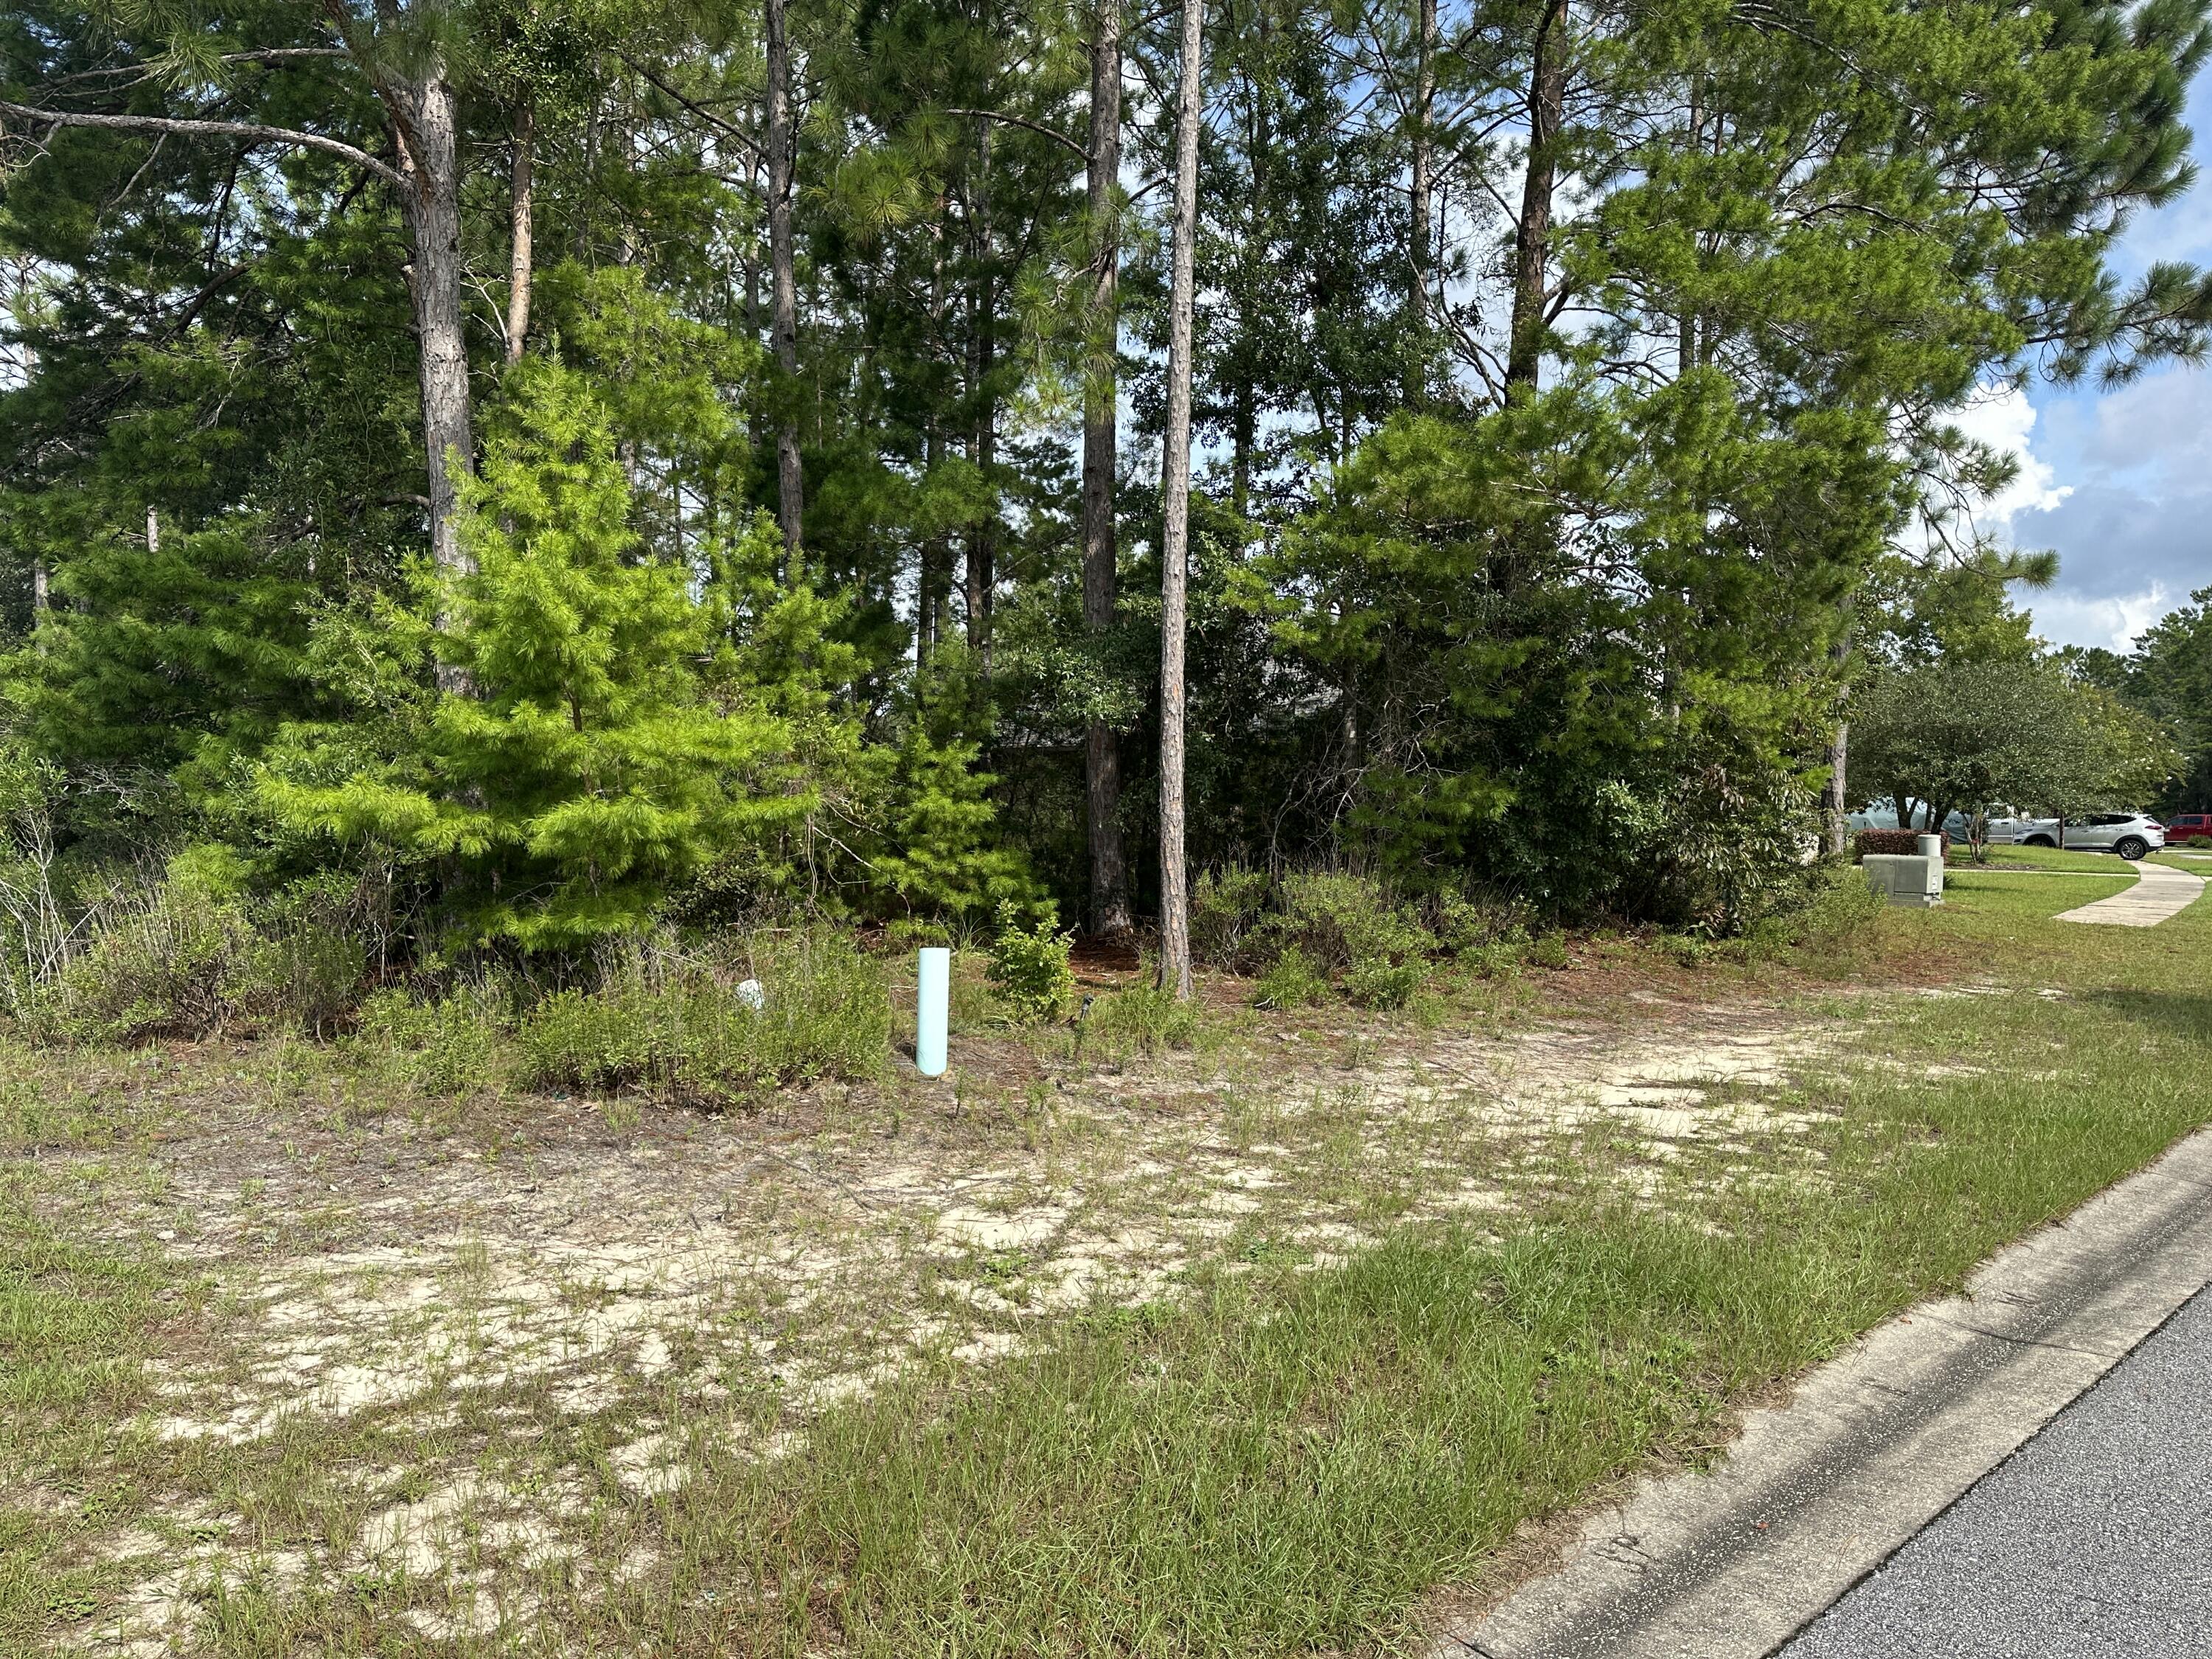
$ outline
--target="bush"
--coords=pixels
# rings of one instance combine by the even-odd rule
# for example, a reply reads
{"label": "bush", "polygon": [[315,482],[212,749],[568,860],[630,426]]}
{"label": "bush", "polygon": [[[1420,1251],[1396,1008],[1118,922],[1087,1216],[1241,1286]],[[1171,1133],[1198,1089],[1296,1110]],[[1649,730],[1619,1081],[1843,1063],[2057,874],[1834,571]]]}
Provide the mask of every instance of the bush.
{"label": "bush", "polygon": [[404,989],[394,988],[374,994],[362,1006],[359,1024],[362,1040],[384,1047],[404,1059],[410,1080],[425,1095],[465,1097],[489,1086],[497,1079],[503,1028],[493,1000],[483,987],[462,989],[432,1001],[418,1000]]}
{"label": "bush", "polygon": [[283,961],[235,900],[219,896],[181,871],[177,878],[133,891],[113,893],[88,916],[88,945],[61,969],[48,1006],[59,1034],[77,1041],[128,1042],[162,1036],[201,1040],[237,1024],[261,1024],[278,1012],[283,1006]]}
{"label": "bush", "polygon": [[1146,975],[1139,982],[1093,1002],[1083,1022],[1082,1042],[1105,1054],[1118,1056],[1133,1052],[1151,1054],[1167,1048],[1188,1048],[1196,1040],[1200,1012],[1195,1001],[1184,1002],[1158,985],[1148,963]]}
{"label": "bush", "polygon": [[1198,878],[1191,900],[1190,935],[1194,957],[1209,964],[1228,969],[1237,966],[1249,934],[1263,913],[1270,894],[1271,879],[1264,872],[1233,866],[1219,872],[1206,871]]}
{"label": "bush", "polygon": [[1529,964],[1547,969],[1565,969],[1571,964],[1564,934],[1548,932],[1531,941],[1523,950],[1523,957]]}
{"label": "bush", "polygon": [[1016,1018],[1031,1024],[1063,1020],[1073,1007],[1075,983],[1070,963],[1072,936],[1056,932],[1049,911],[1028,929],[1020,926],[1017,907],[1003,901],[998,909],[999,933],[990,949],[987,975],[997,995]]}
{"label": "bush", "polygon": [[1527,937],[1520,906],[1510,904],[1480,904],[1448,889],[1430,897],[1425,907],[1427,925],[1439,949],[1454,957],[1482,957],[1496,945],[1518,946]]}
{"label": "bush", "polygon": [[1426,979],[1426,965],[1418,957],[1394,963],[1386,957],[1369,957],[1355,962],[1344,977],[1344,992],[1355,1006],[1371,1010],[1392,1010],[1404,1007]]}
{"label": "bush", "polygon": [[[890,1006],[884,974],[842,935],[791,935],[765,941],[743,962],[716,963],[664,950],[630,946],[607,965],[598,989],[558,991],[526,1014],[516,1036],[526,1083],[592,1092],[635,1091],[665,1103],[720,1108],[750,1103],[779,1085],[829,1077],[865,1078],[881,1068],[890,1037]],[[765,989],[758,1008],[737,994],[739,981],[757,976]]]}
{"label": "bush", "polygon": [[[1854,854],[1860,859],[1870,854],[1913,855],[1918,852],[1917,840],[1921,832],[1913,830],[1868,829],[1857,832],[1854,840]],[[1951,841],[1947,834],[1938,834],[1943,854],[1948,857]]]}
{"label": "bush", "polygon": [[1298,944],[1287,945],[1258,980],[1255,1000],[1260,1006],[1279,1010],[1310,1006],[1326,1000],[1330,989],[1328,978]]}
{"label": "bush", "polygon": [[1797,904],[1779,915],[1792,943],[1815,947],[1832,947],[1844,943],[1868,929],[1882,914],[1885,902],[1855,867],[1832,863],[1820,867],[1809,880]]}
{"label": "bush", "polygon": [[1295,946],[1320,973],[1345,969],[1363,959],[1387,958],[1395,963],[1413,955],[1425,955],[1436,943],[1426,929],[1389,900],[1380,884],[1366,877],[1306,872],[1285,876],[1279,888],[1276,909],[1255,931],[1265,961]]}

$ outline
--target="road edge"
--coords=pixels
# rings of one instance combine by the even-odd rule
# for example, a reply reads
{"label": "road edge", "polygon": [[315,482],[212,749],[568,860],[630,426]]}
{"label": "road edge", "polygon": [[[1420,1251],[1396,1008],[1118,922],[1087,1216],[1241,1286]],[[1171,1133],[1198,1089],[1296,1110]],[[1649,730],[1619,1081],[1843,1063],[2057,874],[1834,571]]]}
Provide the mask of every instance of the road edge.
{"label": "road edge", "polygon": [[1553,1571],[1524,1584],[1481,1619],[1443,1630],[1431,1653],[1446,1659],[1765,1659],[2032,1437],[2212,1281],[2212,1128],[2185,1136],[2150,1164],[1992,1255],[1970,1275],[1964,1294],[1928,1300],[1866,1333],[1842,1354],[1805,1376],[1787,1403],[1749,1413],[1730,1455],[1713,1470],[1649,1476],[1587,1516]]}

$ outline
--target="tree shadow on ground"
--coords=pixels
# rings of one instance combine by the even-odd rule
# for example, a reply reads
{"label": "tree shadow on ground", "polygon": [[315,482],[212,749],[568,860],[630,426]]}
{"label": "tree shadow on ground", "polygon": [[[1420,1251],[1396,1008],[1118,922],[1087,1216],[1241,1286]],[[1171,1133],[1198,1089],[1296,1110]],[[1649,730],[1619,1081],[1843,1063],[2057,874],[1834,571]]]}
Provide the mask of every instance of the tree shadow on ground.
{"label": "tree shadow on ground", "polygon": [[2212,1048],[2212,990],[2109,989],[2081,994],[2081,1001],[2111,1012],[2130,1024],[2164,1036],[2182,1038]]}

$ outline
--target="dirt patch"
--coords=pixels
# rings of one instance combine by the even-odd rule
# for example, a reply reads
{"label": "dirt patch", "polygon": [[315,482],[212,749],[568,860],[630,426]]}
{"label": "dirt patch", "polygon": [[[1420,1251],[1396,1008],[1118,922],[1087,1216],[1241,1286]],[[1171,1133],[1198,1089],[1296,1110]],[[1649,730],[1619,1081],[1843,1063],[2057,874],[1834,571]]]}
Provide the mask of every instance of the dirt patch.
{"label": "dirt patch", "polygon": [[336,1470],[353,1519],[292,1553],[246,1551],[227,1533],[174,1550],[114,1557],[131,1588],[100,1626],[109,1644],[167,1641],[197,1579],[215,1573],[401,1574],[420,1594],[422,1634],[449,1640],[526,1626],[542,1612],[526,1589],[549,1564],[586,1571],[580,1529],[599,1490],[647,1503],[680,1489],[706,1444],[744,1457],[788,1455],[817,1413],[923,1361],[988,1367],[1022,1354],[1070,1313],[1169,1297],[1200,1266],[1338,1262],[1405,1218],[1506,1214],[1547,1181],[1547,1147],[1599,1131],[1627,1150],[1620,1167],[1633,1184],[1695,1147],[1774,1153],[1815,1119],[1792,1085],[1798,1071],[1849,1037],[1864,1011],[1814,1020],[1780,1006],[1694,1006],[1638,992],[1617,1016],[1506,1033],[1403,1031],[1373,1023],[1267,1033],[1224,1049],[1024,1082],[1018,1093],[966,1075],[793,1093],[756,1116],[723,1118],[548,1097],[481,1099],[462,1113],[364,1108],[362,1089],[336,1074],[191,1090],[191,1073],[239,1070],[238,1054],[187,1054],[101,1080],[143,1153],[137,1175],[78,1150],[43,1153],[44,1188],[70,1229],[159,1245],[210,1282],[211,1316],[158,1363],[159,1407],[141,1426],[166,1445],[251,1448],[305,1428],[370,1422],[403,1437],[493,1412],[510,1443],[583,1437],[600,1449],[520,1484],[487,1465],[480,1441],[411,1471],[403,1494],[385,1468]]}

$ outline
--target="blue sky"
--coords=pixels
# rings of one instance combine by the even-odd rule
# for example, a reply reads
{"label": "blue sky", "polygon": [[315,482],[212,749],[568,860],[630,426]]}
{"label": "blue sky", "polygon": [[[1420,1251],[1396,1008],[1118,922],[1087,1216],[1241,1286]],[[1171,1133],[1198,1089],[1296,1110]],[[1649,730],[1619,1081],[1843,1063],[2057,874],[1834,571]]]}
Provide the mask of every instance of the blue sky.
{"label": "blue sky", "polygon": [[[2133,635],[2212,581],[2212,365],[2163,368],[2115,392],[2035,386],[2023,399],[2002,399],[1969,412],[1967,429],[2016,449],[2023,459],[2022,477],[1992,514],[2021,547],[2057,549],[2062,572],[2051,590],[2020,595],[2036,617],[2037,631],[2054,643],[2124,647]],[[2188,109],[2203,178],[2190,196],[2130,227],[2122,252],[2122,270],[2130,276],[2157,258],[2212,264],[2212,76],[2199,76]]]}

